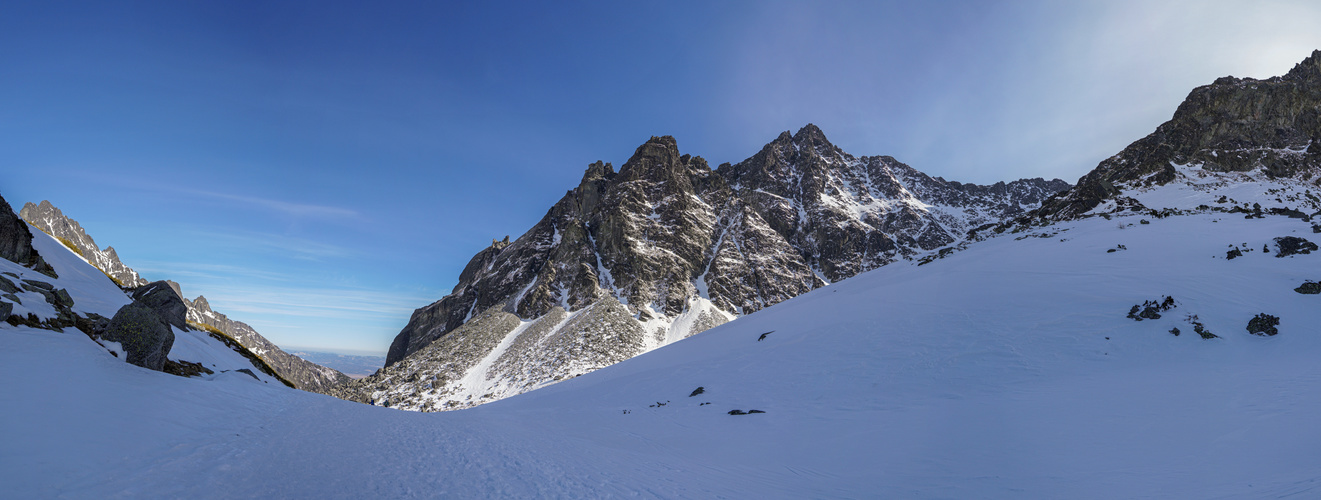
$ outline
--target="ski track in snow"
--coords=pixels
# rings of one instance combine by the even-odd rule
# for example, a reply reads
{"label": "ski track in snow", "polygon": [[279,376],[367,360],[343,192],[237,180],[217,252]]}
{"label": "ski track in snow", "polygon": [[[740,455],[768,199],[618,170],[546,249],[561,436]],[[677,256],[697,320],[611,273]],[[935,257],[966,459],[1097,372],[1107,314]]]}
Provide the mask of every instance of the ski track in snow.
{"label": "ski track in snow", "polygon": [[[262,497],[267,498],[590,498],[628,496],[647,498],[1304,498],[1318,494],[1321,398],[1321,298],[1292,291],[1305,279],[1321,279],[1321,254],[1277,258],[1259,251],[1275,237],[1291,235],[1319,241],[1307,222],[1281,217],[1246,220],[1239,214],[1212,213],[1139,221],[1140,216],[1097,217],[1033,231],[1043,238],[995,237],[923,266],[900,262],[819,289],[618,364],[525,394],[467,410],[437,413],[402,412],[259,383],[244,375],[190,380],[126,365],[81,334],[0,326],[0,426],[5,444],[0,450],[0,482],[14,498]],[[1139,322],[1124,317],[1131,305],[1167,295],[1180,303],[1159,319]],[[1260,311],[1281,317],[1280,336],[1249,336],[1243,326]],[[1221,339],[1201,340],[1183,318],[1193,313]],[[1232,261],[1224,259],[1229,244],[1258,248]],[[765,414],[730,416],[732,409],[761,409]]]}

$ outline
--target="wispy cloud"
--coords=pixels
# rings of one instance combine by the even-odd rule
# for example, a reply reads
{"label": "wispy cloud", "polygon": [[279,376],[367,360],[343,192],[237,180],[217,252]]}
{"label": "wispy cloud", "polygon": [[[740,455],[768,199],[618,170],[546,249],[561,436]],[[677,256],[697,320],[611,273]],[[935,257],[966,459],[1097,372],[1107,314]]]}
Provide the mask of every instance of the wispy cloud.
{"label": "wispy cloud", "polygon": [[189,189],[169,188],[175,191],[195,196],[219,200],[230,201],[276,211],[290,216],[299,217],[324,218],[349,218],[358,219],[362,217],[360,213],[354,210],[344,208],[322,205],[297,203],[228,193]]}
{"label": "wispy cloud", "polygon": [[275,251],[280,254],[307,260],[319,260],[323,258],[334,258],[351,257],[357,254],[355,250],[340,246],[309,239],[269,233],[222,232],[209,230],[192,231],[196,236],[214,244],[218,243],[248,249],[262,248]]}
{"label": "wispy cloud", "polygon": [[297,276],[243,266],[187,262],[135,261],[134,268],[141,274],[152,276],[166,276],[170,279],[187,281],[188,277],[200,280],[216,280],[229,279],[249,282],[259,280],[282,282],[295,282],[304,280]]}
{"label": "wispy cloud", "polygon": [[205,190],[134,178],[132,180],[91,170],[79,171],[79,177],[91,179],[100,184],[169,195],[180,195],[223,202],[242,208],[254,208],[274,212],[295,218],[336,219],[364,220],[364,216],[358,211],[347,208],[327,205],[304,203],[225,192]]}

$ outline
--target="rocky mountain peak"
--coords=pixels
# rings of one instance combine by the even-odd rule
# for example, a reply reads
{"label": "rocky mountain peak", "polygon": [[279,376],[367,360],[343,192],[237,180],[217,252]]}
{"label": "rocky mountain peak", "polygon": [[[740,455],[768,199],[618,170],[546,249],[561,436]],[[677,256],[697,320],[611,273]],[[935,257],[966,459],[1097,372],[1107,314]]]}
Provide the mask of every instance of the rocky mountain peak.
{"label": "rocky mountain peak", "polygon": [[1309,81],[1313,83],[1321,83],[1321,50],[1314,50],[1311,55],[1296,65],[1284,76],[1284,80]]}
{"label": "rocky mountain peak", "polygon": [[611,163],[607,162],[597,161],[589,165],[585,171],[581,181],[582,185],[596,181],[612,179],[616,173]]}
{"label": "rocky mountain peak", "polygon": [[194,309],[200,313],[208,313],[212,311],[207,300],[204,296],[200,295],[191,303],[193,309]]}
{"label": "rocky mountain peak", "polygon": [[679,153],[676,140],[671,136],[654,136],[636,149],[634,154],[620,169],[616,182],[626,182],[635,180],[664,181],[687,177],[687,165],[691,157]]}
{"label": "rocky mountain peak", "polygon": [[831,150],[836,146],[829,142],[822,130],[813,124],[809,123],[792,136],[792,142],[804,148]]}
{"label": "rocky mountain peak", "polygon": [[[651,137],[615,173],[607,162],[589,164],[579,185],[565,194],[534,227],[508,244],[495,244],[477,253],[463,270],[452,293],[416,311],[390,346],[385,367],[377,374],[344,387],[339,396],[374,404],[429,410],[461,408],[518,393],[620,361],[853,275],[900,260],[912,259],[964,241],[969,229],[1027,211],[1068,183],[1035,179],[991,186],[963,185],[937,181],[889,157],[853,157],[829,142],[819,128],[808,123],[795,134],[785,131],[750,159],[712,171],[703,158],[681,153],[673,136]],[[480,385],[462,374],[474,369],[487,370]]]}

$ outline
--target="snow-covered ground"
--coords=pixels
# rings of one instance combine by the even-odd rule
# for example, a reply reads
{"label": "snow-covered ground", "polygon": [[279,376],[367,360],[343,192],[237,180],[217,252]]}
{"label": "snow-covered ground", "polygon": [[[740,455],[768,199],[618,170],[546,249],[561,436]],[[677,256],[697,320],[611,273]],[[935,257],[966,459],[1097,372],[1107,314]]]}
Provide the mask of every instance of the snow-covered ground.
{"label": "snow-covered ground", "polygon": [[[0,272],[8,272],[21,278],[50,283],[57,289],[66,289],[74,301],[73,311],[80,314],[95,313],[110,318],[121,307],[131,302],[130,298],[102,272],[89,264],[85,259],[71,251],[53,237],[31,226],[33,248],[52,266],[60,278],[52,278],[4,259],[0,259]],[[16,294],[23,303],[15,306],[14,313],[24,315],[30,312],[42,319],[54,318],[57,312],[38,293],[25,291]]]}
{"label": "snow-covered ground", "polygon": [[[548,497],[1189,498],[1303,498],[1321,495],[1321,304],[1321,296],[1293,292],[1306,279],[1321,280],[1321,253],[1281,258],[1260,251],[1278,236],[1298,236],[1321,242],[1304,221],[1275,216],[1250,220],[1234,214],[1204,214],[1139,221],[1140,217],[1095,218],[1038,229],[1039,238],[1006,234],[922,266],[895,264],[825,287],[616,365],[523,395],[459,412],[415,413],[357,404],[235,377],[188,380],[119,363],[83,335],[6,327],[0,334],[0,429],[0,485],[15,498],[261,497],[266,498]],[[1131,306],[1169,295],[1178,303],[1157,321],[1125,318]],[[1280,317],[1278,337],[1249,336],[1244,326],[1259,312]],[[1222,338],[1203,340],[1192,331],[1189,314]],[[1256,249],[1226,261],[1230,245]],[[734,409],[766,412],[729,416]]]}

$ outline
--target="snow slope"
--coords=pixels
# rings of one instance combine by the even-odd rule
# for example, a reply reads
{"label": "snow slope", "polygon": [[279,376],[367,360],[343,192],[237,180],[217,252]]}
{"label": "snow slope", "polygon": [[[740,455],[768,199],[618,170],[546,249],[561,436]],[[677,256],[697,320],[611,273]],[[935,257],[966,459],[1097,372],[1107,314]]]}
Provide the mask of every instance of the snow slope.
{"label": "snow slope", "polygon": [[[60,278],[51,278],[4,259],[0,259],[0,271],[11,272],[27,279],[32,279],[53,284],[56,289],[66,289],[74,301],[73,311],[80,314],[95,313],[108,318],[112,317],[118,309],[133,301],[102,272],[88,263],[85,259],[70,251],[53,237],[35,228],[30,228],[33,248],[52,266]],[[25,305],[50,306],[41,301],[40,295],[19,295]],[[39,318],[55,317],[52,308],[48,316],[36,311]],[[33,300],[27,300],[26,296],[31,296]],[[16,307],[15,313],[21,309]]]}
{"label": "snow slope", "polygon": [[[987,240],[923,266],[895,264],[825,287],[613,366],[512,398],[457,412],[414,414],[232,379],[203,381],[142,370],[113,360],[84,336],[4,327],[0,345],[0,421],[0,482],[15,497],[188,497],[418,498],[598,497],[1161,498],[1302,498],[1321,495],[1321,427],[1314,422],[1321,409],[1321,296],[1293,292],[1304,279],[1321,279],[1321,253],[1280,258],[1259,251],[1276,237],[1291,235],[1319,241],[1305,221],[1277,216],[1248,220],[1236,214],[1204,213],[1141,222],[1138,216],[1095,217]],[[1167,295],[1178,303],[1159,319],[1139,322],[1124,317],[1131,306]],[[1276,337],[1250,336],[1244,325],[1262,311],[1282,318]],[[1184,318],[1192,313],[1219,339],[1202,340]],[[1228,246],[1245,244],[1257,250],[1226,261]],[[766,411],[758,415],[728,415],[733,409]]]}

